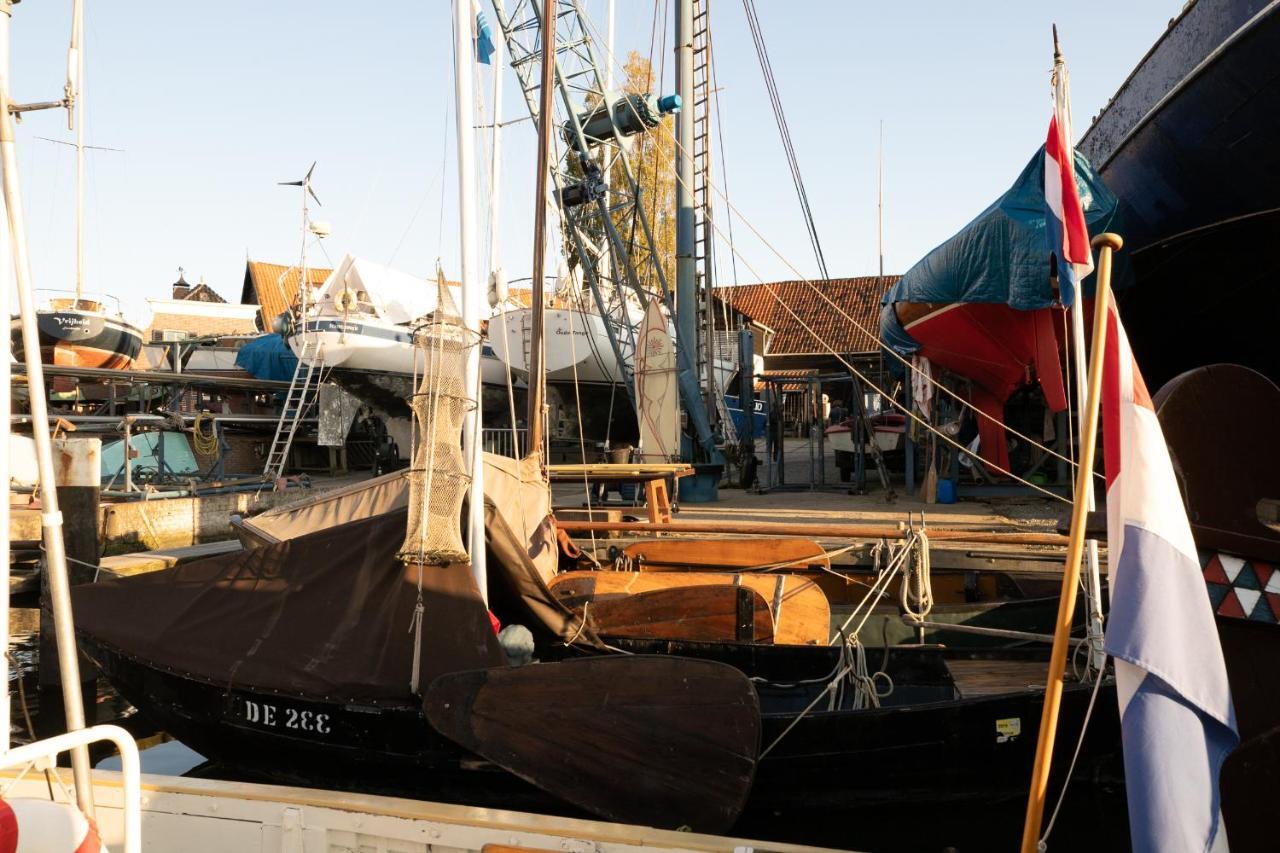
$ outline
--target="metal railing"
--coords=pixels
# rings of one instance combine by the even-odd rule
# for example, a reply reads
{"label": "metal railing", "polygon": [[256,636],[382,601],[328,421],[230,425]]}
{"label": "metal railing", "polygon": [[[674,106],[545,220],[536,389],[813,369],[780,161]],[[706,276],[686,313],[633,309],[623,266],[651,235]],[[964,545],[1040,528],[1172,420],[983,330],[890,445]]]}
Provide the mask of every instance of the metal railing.
{"label": "metal railing", "polygon": [[509,428],[482,429],[482,448],[484,452],[515,458],[522,458],[527,451],[528,443],[528,429],[519,429],[514,431]]}

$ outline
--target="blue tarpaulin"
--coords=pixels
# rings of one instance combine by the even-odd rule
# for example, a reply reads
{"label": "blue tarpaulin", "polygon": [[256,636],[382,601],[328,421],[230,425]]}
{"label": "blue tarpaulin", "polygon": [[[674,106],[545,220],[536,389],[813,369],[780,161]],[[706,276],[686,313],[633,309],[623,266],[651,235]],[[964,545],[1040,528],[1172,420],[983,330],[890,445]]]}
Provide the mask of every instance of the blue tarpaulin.
{"label": "blue tarpaulin", "polygon": [[[882,303],[1004,303],[1018,310],[1032,310],[1050,306],[1055,300],[1050,284],[1050,254],[1045,234],[1044,149],[1040,147],[1008,191],[956,234],[917,262],[883,298]],[[1117,200],[1084,156],[1075,153],[1075,175],[1090,235],[1119,229],[1115,221]],[[1084,281],[1085,294],[1092,293],[1092,276]]]}
{"label": "blue tarpaulin", "polygon": [[244,344],[236,355],[235,364],[258,379],[284,381],[290,381],[296,371],[298,360],[282,337],[277,334],[266,334]]}

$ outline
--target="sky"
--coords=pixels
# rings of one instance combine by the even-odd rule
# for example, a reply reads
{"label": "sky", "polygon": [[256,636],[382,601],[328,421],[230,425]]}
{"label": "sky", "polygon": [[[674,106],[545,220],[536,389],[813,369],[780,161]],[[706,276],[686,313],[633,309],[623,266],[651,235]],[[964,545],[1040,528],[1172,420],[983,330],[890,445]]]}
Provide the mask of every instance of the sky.
{"label": "sky", "polygon": [[[86,144],[107,149],[87,152],[85,289],[117,296],[136,320],[146,297],[166,298],[180,266],[233,302],[239,298],[246,257],[289,264],[299,260],[301,243],[299,191],[276,183],[298,179],[315,162],[314,188],[322,203],[311,215],[330,224],[332,235],[308,249],[311,265],[335,263],[348,252],[419,275],[431,274],[437,261],[455,278],[459,261],[450,3],[391,0],[357,4],[327,0],[227,0],[221,4],[86,0]],[[1002,193],[1044,139],[1050,111],[1051,23],[1057,22],[1070,71],[1077,138],[1180,9],[1182,0],[1035,2],[886,2],[757,0],[757,8],[830,274],[843,277],[877,272],[877,137],[883,121],[885,271],[903,272]],[[714,181],[733,200],[740,283],[814,276],[816,268],[740,1],[710,3],[723,135]],[[18,129],[18,154],[35,287],[74,287],[74,149],[48,140],[72,140],[63,111],[28,114]],[[12,88],[17,101],[50,101],[62,95],[72,1],[30,0],[15,7],[12,29]],[[499,252],[509,279],[529,275],[535,138],[528,121],[510,126],[503,136]],[[637,50],[663,69],[663,92],[674,90],[670,0],[617,0],[615,57]],[[511,69],[504,68],[503,120],[526,115]],[[605,0],[582,0],[597,32],[603,34]],[[477,86],[489,110],[490,70],[481,66]],[[487,141],[477,138],[481,166],[487,161]],[[722,284],[732,269],[720,261]]]}

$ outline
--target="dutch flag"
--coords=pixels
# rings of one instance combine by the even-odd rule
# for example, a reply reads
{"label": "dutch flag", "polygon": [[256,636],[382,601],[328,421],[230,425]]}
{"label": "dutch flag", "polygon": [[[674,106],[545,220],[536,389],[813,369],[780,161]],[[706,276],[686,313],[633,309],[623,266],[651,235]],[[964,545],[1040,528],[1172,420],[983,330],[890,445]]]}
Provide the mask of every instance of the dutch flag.
{"label": "dutch flag", "polygon": [[1105,346],[1102,406],[1111,602],[1105,641],[1106,650],[1115,660],[1132,846],[1135,851],[1219,851],[1228,849],[1219,803],[1219,774],[1224,760],[1239,740],[1223,657],[1192,534],[1163,435],[1116,310],[1111,305]]}
{"label": "dutch flag", "polygon": [[1075,180],[1074,153],[1069,137],[1071,130],[1068,92],[1064,71],[1055,78],[1055,110],[1050,122],[1045,148],[1044,177],[1044,193],[1046,208],[1046,235],[1050,252],[1056,257],[1062,304],[1069,307],[1073,304],[1079,283],[1094,270],[1083,208]]}

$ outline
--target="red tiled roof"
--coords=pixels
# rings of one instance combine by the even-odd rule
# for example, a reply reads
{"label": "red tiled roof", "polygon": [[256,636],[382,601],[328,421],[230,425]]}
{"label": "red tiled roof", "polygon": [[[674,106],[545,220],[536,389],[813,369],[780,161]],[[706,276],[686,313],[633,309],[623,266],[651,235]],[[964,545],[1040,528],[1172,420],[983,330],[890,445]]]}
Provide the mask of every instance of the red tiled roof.
{"label": "red tiled roof", "polygon": [[[299,267],[249,260],[247,264],[241,299],[242,304],[259,304],[263,328],[269,330],[273,319],[290,308],[297,300],[301,277]],[[332,270],[308,267],[308,280],[317,287],[325,282]]]}
{"label": "red tiled roof", "polygon": [[787,281],[764,284],[715,287],[715,295],[727,305],[773,331],[767,353],[771,355],[829,355],[832,349],[841,354],[876,352],[881,297],[901,276],[893,275],[806,281]]}

